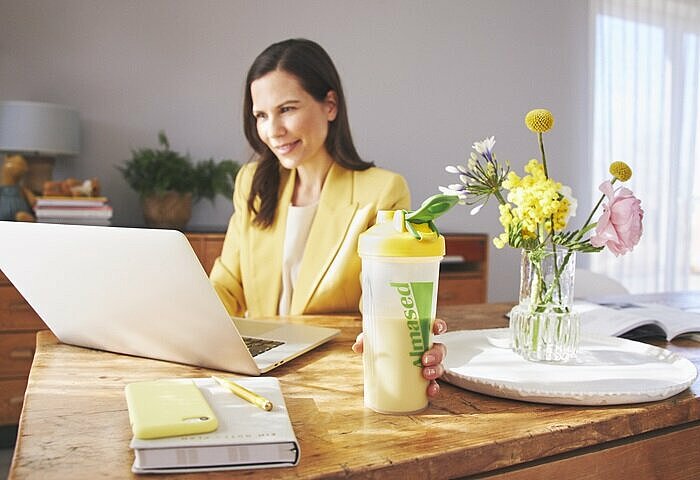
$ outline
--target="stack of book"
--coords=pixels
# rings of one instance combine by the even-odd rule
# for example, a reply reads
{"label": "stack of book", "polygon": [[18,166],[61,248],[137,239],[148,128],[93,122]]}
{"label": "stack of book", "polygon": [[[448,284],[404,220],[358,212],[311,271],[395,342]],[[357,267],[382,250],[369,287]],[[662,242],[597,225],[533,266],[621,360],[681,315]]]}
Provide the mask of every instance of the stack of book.
{"label": "stack of book", "polygon": [[165,379],[133,383],[126,386],[126,398],[130,421],[134,435],[129,445],[134,452],[133,473],[170,473],[281,467],[295,466],[299,463],[300,449],[290,419],[278,379],[273,377],[236,378],[239,386],[254,392],[270,403],[270,411],[252,404],[210,378],[180,379]]}
{"label": "stack of book", "polygon": [[37,221],[47,223],[63,223],[110,226],[111,222],[112,212],[112,207],[108,205],[106,197],[73,197],[51,196],[36,197],[37,199],[34,209]]}

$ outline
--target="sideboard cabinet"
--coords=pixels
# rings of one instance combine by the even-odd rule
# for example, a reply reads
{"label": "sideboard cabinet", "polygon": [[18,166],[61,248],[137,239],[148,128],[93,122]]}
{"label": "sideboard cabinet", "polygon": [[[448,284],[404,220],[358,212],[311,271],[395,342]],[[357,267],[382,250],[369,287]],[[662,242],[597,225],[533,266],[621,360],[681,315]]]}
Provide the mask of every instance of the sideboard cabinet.
{"label": "sideboard cabinet", "polygon": [[29,371],[31,366],[35,348],[35,335],[36,331],[47,328],[44,324],[6,277],[0,271],[0,425],[7,425],[16,424],[20,414]]}
{"label": "sideboard cabinet", "polygon": [[[441,265],[438,295],[438,305],[447,305],[479,303],[485,303],[487,296],[487,271],[488,249],[488,236],[484,234],[456,234],[444,233],[446,244],[446,255]],[[204,268],[209,273],[215,260],[220,254],[224,239],[224,233],[187,233],[186,235]]]}

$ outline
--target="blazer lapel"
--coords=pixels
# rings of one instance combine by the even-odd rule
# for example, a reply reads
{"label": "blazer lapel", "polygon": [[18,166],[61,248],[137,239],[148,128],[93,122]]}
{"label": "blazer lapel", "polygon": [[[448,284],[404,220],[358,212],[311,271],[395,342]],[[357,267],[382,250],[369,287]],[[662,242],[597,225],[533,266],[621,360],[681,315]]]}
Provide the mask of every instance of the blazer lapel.
{"label": "blazer lapel", "polygon": [[303,312],[308,303],[335,257],[344,239],[352,218],[357,208],[357,203],[353,201],[353,172],[342,168],[334,163],[331,167],[323,187],[319,201],[319,205],[311,227],[292,298],[290,313],[297,314]]}
{"label": "blazer lapel", "polygon": [[283,247],[286,228],[288,208],[291,202],[296,173],[295,171],[282,170],[280,183],[281,188],[276,216],[269,230],[265,229],[251,228],[249,251],[254,253],[249,258],[249,271],[254,272],[252,295],[256,306],[255,310],[265,316],[278,315],[279,300],[281,289],[281,276]]}

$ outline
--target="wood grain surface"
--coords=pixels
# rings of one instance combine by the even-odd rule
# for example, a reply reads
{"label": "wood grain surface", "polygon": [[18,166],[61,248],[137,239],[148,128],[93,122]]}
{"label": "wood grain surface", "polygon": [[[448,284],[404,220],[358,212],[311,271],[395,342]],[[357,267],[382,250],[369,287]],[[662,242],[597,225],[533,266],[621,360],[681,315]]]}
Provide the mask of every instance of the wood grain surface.
{"label": "wood grain surface", "polygon": [[[497,474],[509,478],[621,478],[621,467],[636,474],[636,478],[700,478],[700,465],[696,452],[700,434],[700,383],[665,401],[631,405],[600,407],[555,406],[502,399],[469,392],[442,382],[441,393],[422,414],[403,416],[377,414],[363,407],[362,360],[350,348],[362,325],[359,317],[286,317],[288,321],[339,327],[343,333],[325,345],[268,374],[279,377],[293,426],[301,446],[301,464],[292,468],[177,475],[181,480],[196,477],[265,479],[270,478],[379,478],[432,479]],[[10,479],[132,478],[133,453],[128,447],[131,436],[123,390],[126,383],[168,377],[203,377],[217,372],[205,369],[75,347],[59,343],[49,331],[38,333],[37,350],[29,379]],[[508,304],[484,304],[446,307],[438,312],[454,330],[507,326]],[[696,366],[700,364],[700,343],[679,339],[666,347],[688,357]]]}

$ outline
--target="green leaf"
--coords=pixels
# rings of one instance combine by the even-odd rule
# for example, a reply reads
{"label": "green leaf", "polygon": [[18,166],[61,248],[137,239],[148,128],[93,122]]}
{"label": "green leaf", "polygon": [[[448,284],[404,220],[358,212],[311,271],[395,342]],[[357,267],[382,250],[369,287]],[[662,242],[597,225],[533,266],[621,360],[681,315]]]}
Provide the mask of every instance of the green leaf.
{"label": "green leaf", "polygon": [[220,194],[230,198],[233,193],[234,181],[240,166],[232,160],[224,160],[217,162],[213,159],[204,160],[194,165],[189,155],[183,155],[170,149],[168,138],[162,130],[158,134],[158,139],[161,149],[144,148],[132,150],[132,158],[121,165],[116,167],[122,174],[129,186],[142,196],[169,191],[176,191],[182,193],[192,193],[194,199],[205,198],[213,201],[216,196]]}

